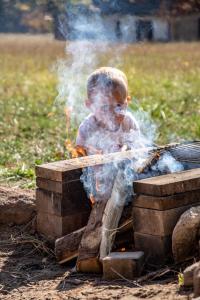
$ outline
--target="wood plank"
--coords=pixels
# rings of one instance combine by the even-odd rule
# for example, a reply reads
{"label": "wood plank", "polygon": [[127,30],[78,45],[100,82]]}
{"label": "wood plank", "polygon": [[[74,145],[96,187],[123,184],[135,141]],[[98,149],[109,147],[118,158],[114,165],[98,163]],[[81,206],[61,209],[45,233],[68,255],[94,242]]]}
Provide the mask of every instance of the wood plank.
{"label": "wood plank", "polygon": [[156,265],[160,265],[165,264],[171,257],[172,259],[171,240],[171,236],[172,235],[163,237],[164,236],[159,236],[147,234],[136,232],[134,232],[134,234],[135,248],[139,251],[144,251],[146,259],[147,262],[152,263]]}
{"label": "wood plank", "polygon": [[100,246],[100,259],[102,259],[109,254],[112,248],[118,226],[124,207],[127,196],[127,188],[123,182],[123,171],[119,170],[115,179],[111,195],[107,202],[104,212],[102,220],[102,236]]}
{"label": "wood plank", "polygon": [[[162,210],[164,211],[143,208],[135,207],[133,207],[133,214],[134,230],[141,233],[149,234],[153,235],[164,236],[171,235],[174,228],[178,220],[182,213],[191,207],[191,205],[186,205],[188,206],[184,206],[167,210]],[[199,205],[200,203],[195,203],[193,206]]]}
{"label": "wood plank", "polygon": [[195,190],[177,194],[172,195],[168,196],[158,197],[160,196],[153,196],[141,194],[135,196],[133,200],[133,206],[159,210],[165,210],[182,206],[188,205],[196,202],[200,202],[200,188],[199,190]]}
{"label": "wood plank", "polygon": [[89,218],[89,213],[86,213],[78,212],[75,214],[69,216],[61,217],[54,215],[53,215],[46,213],[39,212],[37,215],[37,231],[40,233],[45,235],[47,239],[55,241],[54,240],[81,228],[87,224],[88,216]]}
{"label": "wood plank", "polygon": [[81,179],[65,182],[67,181],[56,181],[50,180],[43,178],[37,177],[36,179],[36,183],[37,187],[45,190],[53,192],[62,194],[66,194],[71,193],[75,191],[81,191],[85,188],[83,188],[83,185],[80,180]]}
{"label": "wood plank", "polygon": [[69,215],[74,214],[81,211],[82,213],[87,212],[89,213],[91,210],[91,206],[86,194],[84,190],[80,191],[76,191],[76,190],[72,193],[61,194],[52,192],[37,188],[36,191],[36,203],[37,211],[51,214],[59,216],[65,216]]}
{"label": "wood plank", "polygon": [[80,178],[82,168],[98,165],[106,164],[115,162],[119,162],[128,159],[137,158],[137,150],[128,150],[130,151],[119,152],[100,155],[94,155],[77,158],[49,163],[44,164],[42,165],[36,166],[36,176],[38,177],[45,178],[50,180],[61,181],[66,180],[64,181],[72,180]]}
{"label": "wood plank", "polygon": [[55,254],[58,261],[61,264],[65,262],[67,262],[74,258],[76,258],[78,255],[78,251],[79,245],[81,241],[85,228],[86,227],[84,227],[80,229],[56,240],[55,245]]}
{"label": "wood plank", "polygon": [[135,181],[134,181],[133,185],[135,193],[156,196],[163,196],[176,194],[194,190],[196,190],[200,189],[200,168],[199,168],[176,173],[175,173],[159,176],[149,178],[141,180]]}

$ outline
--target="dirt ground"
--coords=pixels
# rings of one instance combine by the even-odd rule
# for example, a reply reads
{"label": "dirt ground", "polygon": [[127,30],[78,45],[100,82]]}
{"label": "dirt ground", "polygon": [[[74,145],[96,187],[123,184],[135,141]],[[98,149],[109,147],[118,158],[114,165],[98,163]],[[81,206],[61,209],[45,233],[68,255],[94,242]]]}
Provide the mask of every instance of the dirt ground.
{"label": "dirt ground", "polygon": [[[94,275],[77,274],[74,270],[74,262],[70,265],[64,265],[60,266],[56,261],[51,246],[38,236],[33,227],[33,223],[31,218],[27,224],[17,225],[15,221],[10,222],[9,217],[7,213],[7,221],[0,225],[0,299],[8,300],[37,299],[54,300],[61,299],[88,299],[92,300],[103,299],[119,299],[123,300],[136,299],[170,299],[192,299],[192,290],[179,287],[177,276],[177,271],[172,270],[160,278],[156,278],[150,282],[143,282],[140,286],[136,286],[134,282],[126,280],[104,281],[100,276]],[[17,200],[21,199],[22,203],[28,203],[28,208],[32,207],[34,213],[34,193],[17,190],[8,190],[4,188],[0,188],[0,204],[1,214],[9,201],[13,203],[12,210],[19,206]],[[26,197],[22,197],[25,192]],[[33,217],[29,212],[29,216]]]}

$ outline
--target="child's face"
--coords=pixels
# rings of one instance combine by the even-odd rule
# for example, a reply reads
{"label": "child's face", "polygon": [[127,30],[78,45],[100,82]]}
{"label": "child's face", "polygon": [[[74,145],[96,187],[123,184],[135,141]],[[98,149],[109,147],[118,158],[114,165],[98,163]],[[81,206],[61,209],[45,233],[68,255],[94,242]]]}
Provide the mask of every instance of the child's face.
{"label": "child's face", "polygon": [[93,94],[88,106],[90,109],[95,115],[97,119],[109,128],[114,128],[122,122],[125,116],[127,107],[128,105],[129,98],[125,92],[119,89],[114,89],[113,91],[107,92],[98,91],[98,90]]}

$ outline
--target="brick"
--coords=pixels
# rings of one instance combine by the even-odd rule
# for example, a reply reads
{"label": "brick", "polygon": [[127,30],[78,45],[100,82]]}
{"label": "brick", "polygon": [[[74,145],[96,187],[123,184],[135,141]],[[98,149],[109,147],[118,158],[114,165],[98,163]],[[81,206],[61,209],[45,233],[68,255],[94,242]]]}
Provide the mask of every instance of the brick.
{"label": "brick", "polygon": [[176,194],[194,190],[196,190],[200,189],[200,168],[196,168],[198,169],[194,169],[177,173],[170,174],[159,176],[148,178],[141,180],[135,181],[133,184],[134,189],[135,193],[156,196],[163,196]]}
{"label": "brick", "polygon": [[86,194],[84,190],[80,191],[74,191],[73,193],[65,194],[61,194],[52,192],[37,188],[36,191],[36,201],[37,211],[51,214],[59,216],[65,216],[78,213],[80,212],[84,213],[85,212],[90,212],[91,208],[91,206]]}
{"label": "brick", "polygon": [[64,194],[76,191],[80,191],[83,190],[83,185],[80,181],[78,178],[78,180],[68,181],[69,182],[63,181],[56,181],[50,180],[43,178],[37,177],[36,179],[36,183],[37,187],[45,190],[50,191],[57,193]]}
{"label": "brick", "polygon": [[89,214],[90,213],[79,213],[68,216],[62,217],[45,213],[39,212],[37,215],[37,231],[42,234],[43,234],[50,240],[54,240],[57,238],[61,237],[74,231],[86,225],[88,220]]}
{"label": "brick", "polygon": [[168,196],[162,196],[164,197],[146,195],[140,194],[133,198],[133,205],[137,207],[149,208],[152,209],[161,210],[165,210],[178,207],[183,206],[197,202],[200,202],[200,188],[199,190],[195,190],[187,192],[172,195]]}
{"label": "brick", "polygon": [[161,265],[165,263],[172,257],[171,240],[171,236],[165,236],[165,237],[146,234],[141,233],[137,232],[134,232],[134,237],[135,247],[136,249],[144,252],[145,254],[145,260],[150,263],[156,264],[157,265]]}
{"label": "brick", "polygon": [[[133,207],[133,214],[134,230],[138,232],[148,234],[162,236],[166,236],[172,234],[174,228],[178,220],[182,213],[191,207],[191,205],[184,206],[167,210],[162,211],[150,209],[135,207]],[[195,203],[195,205],[199,205],[200,203]]]}
{"label": "brick", "polygon": [[137,252],[114,252],[110,253],[107,257],[103,258],[102,262],[103,264],[103,278],[107,280],[110,280],[121,279],[120,275],[128,279],[133,279],[141,274],[142,269],[144,260],[144,254],[141,250]]}

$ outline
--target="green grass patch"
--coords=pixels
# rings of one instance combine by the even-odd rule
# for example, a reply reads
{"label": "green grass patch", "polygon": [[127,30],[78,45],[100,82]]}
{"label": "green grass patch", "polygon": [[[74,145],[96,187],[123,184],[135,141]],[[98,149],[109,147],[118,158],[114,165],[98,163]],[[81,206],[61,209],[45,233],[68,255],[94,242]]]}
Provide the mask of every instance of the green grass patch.
{"label": "green grass patch", "polygon": [[[57,92],[56,88],[57,80],[56,75],[51,70],[54,63],[64,55],[65,43],[53,41],[49,38],[33,38],[28,40],[24,37],[12,38],[2,37],[0,41],[0,139],[0,183],[10,182],[23,187],[34,187],[34,169],[36,164],[68,158],[70,154],[65,150],[66,129],[65,116],[63,106],[55,106],[54,103]],[[126,73],[129,80],[130,93],[133,100],[131,106],[134,111],[139,109],[147,111],[157,126],[157,143],[161,144],[174,141],[200,139],[200,43],[178,43],[176,44],[158,44],[128,45],[120,50],[120,58],[114,66],[121,68]],[[113,61],[113,54],[120,45],[113,45],[100,59],[99,65],[106,65]],[[77,128],[73,127],[69,137],[74,142]]]}

